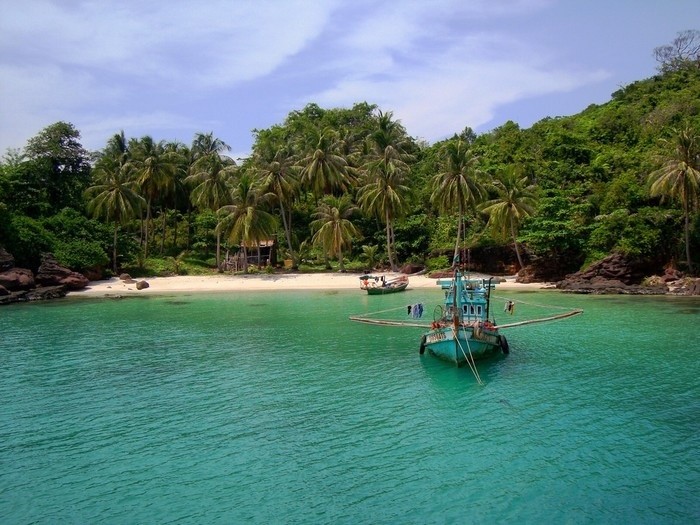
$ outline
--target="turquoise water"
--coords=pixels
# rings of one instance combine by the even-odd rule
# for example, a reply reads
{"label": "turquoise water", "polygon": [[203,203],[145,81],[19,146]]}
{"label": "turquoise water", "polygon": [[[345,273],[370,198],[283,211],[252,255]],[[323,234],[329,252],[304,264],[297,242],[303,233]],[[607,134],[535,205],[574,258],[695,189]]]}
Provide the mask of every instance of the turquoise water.
{"label": "turquoise water", "polygon": [[41,304],[16,305],[0,309],[0,512],[3,523],[373,523],[699,523],[700,513],[700,302],[697,298],[593,297],[544,292],[498,294],[518,301],[513,318],[497,311],[501,323],[558,312],[553,307],[584,307],[585,314],[567,320],[509,329],[510,356],[479,365],[480,386],[467,367],[459,369],[418,352],[420,330],[362,325],[348,321],[348,315],[389,309],[385,316],[401,317],[411,302],[439,303],[440,290],[410,290],[402,294],[369,298],[358,291],[200,294],[115,300],[75,298]]}

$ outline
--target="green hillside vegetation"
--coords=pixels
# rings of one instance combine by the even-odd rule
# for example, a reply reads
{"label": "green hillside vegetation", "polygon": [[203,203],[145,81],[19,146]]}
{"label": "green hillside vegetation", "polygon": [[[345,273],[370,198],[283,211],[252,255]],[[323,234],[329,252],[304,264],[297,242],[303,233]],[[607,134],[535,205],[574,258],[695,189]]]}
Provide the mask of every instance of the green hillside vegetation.
{"label": "green hillside vegetation", "polygon": [[511,122],[478,136],[468,126],[451,138],[432,145],[413,139],[392,114],[364,101],[348,108],[325,109],[313,104],[289,114],[283,123],[255,131],[251,158],[234,160],[226,155],[231,148],[211,134],[197,133],[190,145],[115,134],[100,152],[89,153],[81,146],[79,130],[62,121],[45,128],[20,151],[8,151],[0,165],[0,244],[15,257],[17,266],[37,269],[42,252],[52,251],[62,264],[81,272],[152,274],[208,272],[223,268],[224,255],[243,247],[255,254],[255,246],[266,239],[276,239],[280,258],[305,271],[328,269],[360,271],[379,265],[395,270],[407,262],[425,265],[430,269],[449,267],[454,253],[469,248],[475,269],[506,273],[531,264],[540,279],[556,280],[612,253],[622,253],[656,274],[669,265],[693,274],[700,244],[700,69],[696,55],[692,59],[662,63],[658,76],[630,84],[612,94],[610,102],[591,106],[574,116],[545,118],[526,130]]}

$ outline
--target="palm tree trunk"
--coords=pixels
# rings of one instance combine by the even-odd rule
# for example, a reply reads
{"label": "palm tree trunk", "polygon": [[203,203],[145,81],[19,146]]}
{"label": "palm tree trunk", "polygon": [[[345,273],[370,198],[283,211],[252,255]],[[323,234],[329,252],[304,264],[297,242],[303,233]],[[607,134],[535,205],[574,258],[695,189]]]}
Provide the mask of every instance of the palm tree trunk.
{"label": "palm tree trunk", "polygon": [[179,223],[178,218],[179,212],[176,211],[174,215],[174,222],[173,241],[173,245],[177,250],[178,246],[178,233]]}
{"label": "palm tree trunk", "polygon": [[288,248],[290,256],[292,260],[292,268],[297,270],[298,266],[297,257],[292,247],[291,238],[291,230],[290,226],[291,220],[291,210],[290,212],[289,221],[286,214],[284,206],[280,201],[280,210],[283,221],[283,225]]}
{"label": "palm tree trunk", "polygon": [[459,250],[461,239],[461,235],[464,228],[463,208],[461,202],[460,203],[458,213],[459,213],[458,222],[458,228],[456,240],[455,249],[453,256],[453,264],[458,260],[459,254]]}
{"label": "palm tree trunk", "polygon": [[685,210],[685,219],[684,227],[685,245],[686,257],[688,268],[688,272],[692,275],[693,271],[691,258],[690,251],[690,228],[688,207],[686,203]]}
{"label": "palm tree trunk", "polygon": [[516,235],[513,218],[511,216],[510,222],[511,230],[511,234],[514,242],[514,246],[519,266],[519,270],[523,268],[524,266],[519,250]]}
{"label": "palm tree trunk", "polygon": [[392,234],[391,223],[388,210],[385,214],[386,224],[387,246],[387,253],[390,267],[392,271],[396,271],[396,265],[394,261],[392,249]]}
{"label": "palm tree trunk", "polygon": [[144,259],[148,258],[149,234],[150,225],[151,221],[151,199],[150,196],[147,205],[147,211],[145,227],[144,255]]}
{"label": "palm tree trunk", "polygon": [[117,273],[117,239],[118,227],[118,223],[115,219],[114,233],[113,240],[113,269],[115,276]]}
{"label": "palm tree trunk", "polygon": [[163,255],[164,251],[165,240],[167,231],[167,209],[164,208],[163,213],[162,234],[161,244],[160,251],[161,256]]}
{"label": "palm tree trunk", "polygon": [[217,229],[216,231],[217,235],[216,244],[216,259],[217,271],[221,272],[222,270],[221,266],[220,253],[220,244],[221,232]]}

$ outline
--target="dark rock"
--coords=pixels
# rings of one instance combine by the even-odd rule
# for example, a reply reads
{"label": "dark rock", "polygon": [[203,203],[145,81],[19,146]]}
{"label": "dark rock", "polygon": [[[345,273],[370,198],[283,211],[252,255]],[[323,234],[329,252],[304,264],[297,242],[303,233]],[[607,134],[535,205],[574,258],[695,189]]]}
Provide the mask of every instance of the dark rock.
{"label": "dark rock", "polygon": [[25,296],[28,301],[48,300],[51,299],[61,298],[66,296],[69,287],[66,285],[59,285],[55,286],[51,286],[39,287],[27,292]]}
{"label": "dark rock", "polygon": [[700,296],[700,279],[695,279],[688,285],[687,290],[687,295],[691,295]]}
{"label": "dark rock", "polygon": [[15,267],[15,261],[13,256],[8,252],[4,248],[0,247],[0,272],[4,272],[11,269]]}
{"label": "dark rock", "polygon": [[120,280],[129,281],[133,280],[132,279],[132,277],[127,273],[121,273],[119,277]]}
{"label": "dark rock", "polygon": [[10,291],[5,288],[5,287],[0,285],[0,296],[6,296],[10,294]]}
{"label": "dark rock", "polygon": [[26,290],[11,292],[7,295],[0,295],[0,305],[4,305],[21,302],[53,299],[65,297],[67,293],[67,288],[64,284],[59,286],[43,287],[36,288],[28,291]]}
{"label": "dark rock", "polygon": [[103,268],[92,268],[82,272],[85,277],[90,281],[95,281],[102,280],[104,276]]}
{"label": "dark rock", "polygon": [[620,254],[613,254],[581,271],[568,275],[561,281],[557,283],[556,287],[562,290],[575,293],[602,294],[630,294],[655,295],[668,293],[667,286],[659,280],[648,280],[644,285],[644,271],[641,265],[629,260]]}
{"label": "dark rock", "polygon": [[13,268],[4,272],[0,273],[0,285],[10,291],[27,290],[33,288],[35,285],[35,280],[31,270],[22,268]]}
{"label": "dark rock", "polygon": [[666,283],[680,280],[683,276],[682,272],[672,268],[665,268],[664,275],[660,278]]}
{"label": "dark rock", "polygon": [[700,295],[700,278],[684,278],[669,284],[669,288],[671,293],[675,295],[681,295],[696,296]]}
{"label": "dark rock", "polygon": [[149,284],[147,281],[143,280],[138,282],[137,281],[136,286],[137,290],[143,290],[141,289],[149,288]]}
{"label": "dark rock", "polygon": [[424,266],[422,265],[417,264],[413,263],[406,263],[400,270],[401,273],[409,275],[418,273],[424,270]]}
{"label": "dark rock", "polygon": [[42,255],[42,262],[39,268],[35,279],[38,284],[45,286],[56,286],[65,285],[70,290],[79,290],[85,288],[89,283],[88,279],[83,275],[77,272],[72,271],[59,265],[53,255],[48,252]]}

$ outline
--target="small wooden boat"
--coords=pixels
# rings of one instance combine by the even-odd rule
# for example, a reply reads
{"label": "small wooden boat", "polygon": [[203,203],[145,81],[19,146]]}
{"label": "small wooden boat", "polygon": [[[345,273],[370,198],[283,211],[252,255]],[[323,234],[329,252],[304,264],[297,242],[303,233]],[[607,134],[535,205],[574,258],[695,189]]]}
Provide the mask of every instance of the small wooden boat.
{"label": "small wooden boat", "polygon": [[360,289],[367,291],[368,295],[382,295],[400,292],[405,290],[409,284],[407,276],[401,276],[389,279],[384,276],[364,275],[360,277]]}

